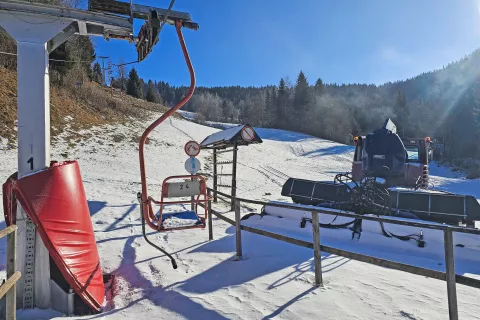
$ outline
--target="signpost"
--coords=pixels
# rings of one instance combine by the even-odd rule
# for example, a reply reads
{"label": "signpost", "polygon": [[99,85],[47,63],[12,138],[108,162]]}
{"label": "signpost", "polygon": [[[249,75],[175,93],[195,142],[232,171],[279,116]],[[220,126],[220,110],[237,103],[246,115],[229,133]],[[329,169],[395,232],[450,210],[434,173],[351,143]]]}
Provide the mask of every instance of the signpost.
{"label": "signpost", "polygon": [[[186,143],[184,147],[185,152],[190,158],[186,160],[185,164],[185,168],[187,172],[189,172],[192,176],[196,174],[200,170],[201,164],[199,160],[195,158],[200,152],[200,145],[195,141],[191,140]],[[191,206],[191,210],[193,211],[194,209],[194,205],[192,201]],[[191,199],[193,202],[194,198],[192,195]],[[191,180],[193,181],[193,177]]]}
{"label": "signpost", "polygon": [[184,147],[185,152],[188,156],[193,157],[197,156],[200,152],[200,146],[197,142],[192,140],[187,142]]}
{"label": "signpost", "polygon": [[245,126],[243,129],[242,127],[241,136],[245,141],[251,141],[254,139],[255,135],[253,128],[248,126]]}
{"label": "signpost", "polygon": [[192,158],[187,159],[185,163],[185,167],[186,171],[192,175],[195,175],[200,169],[201,165],[200,161],[196,158],[194,157],[190,157]]}

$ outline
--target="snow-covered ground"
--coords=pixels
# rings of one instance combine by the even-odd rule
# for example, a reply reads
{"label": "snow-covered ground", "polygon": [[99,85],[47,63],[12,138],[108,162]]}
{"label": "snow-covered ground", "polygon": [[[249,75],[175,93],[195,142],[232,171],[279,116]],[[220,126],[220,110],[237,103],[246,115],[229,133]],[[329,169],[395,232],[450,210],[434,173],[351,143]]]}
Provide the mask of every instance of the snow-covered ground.
{"label": "snow-covered ground", "polygon": [[[236,126],[241,124],[239,123],[229,123],[223,122],[209,121],[205,121],[205,124],[211,127],[221,129],[227,129]],[[180,110],[176,112],[185,119],[192,121],[194,121],[196,117],[197,114],[194,112]]]}
{"label": "snow-covered ground", "polygon": [[[151,240],[174,254],[179,265],[178,270],[173,270],[168,259],[146,243],[142,237],[136,193],[140,190],[137,140],[148,123],[138,125],[110,126],[94,129],[95,134],[75,145],[60,141],[53,149],[52,159],[75,159],[79,161],[97,240],[103,271],[117,275],[118,291],[112,301],[107,302],[104,313],[81,319],[338,319],[448,319],[446,288],[445,282],[379,267],[328,254],[322,254],[325,287],[315,289],[313,285],[313,251],[245,232],[242,233],[244,261],[233,261],[235,246],[234,228],[217,218],[213,223],[215,241],[208,242],[208,231],[199,229],[161,233],[149,232]],[[237,184],[239,196],[252,199],[290,201],[280,195],[282,185],[289,176],[308,179],[331,180],[335,173],[349,171],[354,148],[301,134],[272,129],[257,129],[264,143],[240,148]],[[403,242],[381,236],[377,225],[365,225],[361,240],[351,240],[351,233],[345,230],[321,230],[322,242],[332,246],[395,260],[443,270],[443,247],[440,236],[433,231],[426,235],[427,246],[420,250],[414,242]],[[146,148],[147,172],[150,194],[159,199],[162,180],[169,175],[185,174],[183,145],[192,138],[198,141],[219,130],[179,119],[171,119],[154,131]],[[466,247],[455,247],[457,273],[473,276],[480,275],[480,238],[456,234],[454,240]],[[301,229],[297,220],[267,216],[250,218],[243,223],[307,240],[311,239],[310,228]],[[449,170],[432,165],[431,171],[436,188],[473,194],[480,199],[480,181],[455,177]],[[480,319],[479,290],[457,285],[460,319]],[[15,150],[0,153],[0,178],[4,180],[17,168]],[[31,310],[18,312],[18,319],[68,319],[50,310]],[[198,157],[202,163],[203,172],[211,173],[211,152],[202,151]],[[258,206],[246,205],[241,208],[245,213],[260,210]],[[228,211],[226,206],[220,203],[213,206],[217,211]],[[126,136],[122,142],[114,142],[114,137],[120,135]],[[5,244],[1,242],[0,255],[5,258]],[[219,160],[226,160],[232,155],[227,153]],[[389,230],[403,232],[388,225]],[[229,167],[221,171],[228,174]],[[331,217],[321,217],[326,221]]]}

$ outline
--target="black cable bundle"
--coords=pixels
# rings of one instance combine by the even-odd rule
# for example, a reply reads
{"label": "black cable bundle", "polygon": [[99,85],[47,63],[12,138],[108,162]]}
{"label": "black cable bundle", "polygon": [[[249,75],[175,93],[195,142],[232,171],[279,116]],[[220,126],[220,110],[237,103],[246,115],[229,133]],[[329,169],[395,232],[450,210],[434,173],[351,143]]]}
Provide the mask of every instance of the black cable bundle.
{"label": "black cable bundle", "polygon": [[[353,209],[357,214],[362,215],[366,212],[370,212],[379,215],[391,216],[393,211],[391,205],[391,198],[387,189],[378,185],[376,177],[364,174],[359,184],[353,180],[351,173],[340,173],[335,176],[334,183],[344,184],[351,195],[350,200],[345,203],[339,203],[329,204],[330,207],[344,208]],[[355,219],[349,222],[338,224],[333,224],[338,216],[337,216],[328,224],[319,223],[321,228],[338,229],[349,228],[352,232],[352,240],[357,233],[359,240],[362,230],[362,219]],[[390,238],[395,238],[404,241],[413,240],[417,242],[418,247],[424,247],[425,243],[422,231],[418,236],[417,234],[403,235],[398,235],[386,230],[383,222],[379,222],[383,235]],[[413,213],[401,211],[398,211],[393,215],[419,219]],[[310,218],[303,217],[300,226],[301,228],[305,228],[307,222],[313,222]]]}
{"label": "black cable bundle", "polygon": [[380,224],[382,231],[383,235],[390,238],[392,237],[398,239],[402,241],[406,241],[413,240],[417,242],[417,246],[422,248],[425,246],[425,242],[423,239],[423,232],[421,231],[419,235],[415,234],[400,236],[386,230],[382,221]]}

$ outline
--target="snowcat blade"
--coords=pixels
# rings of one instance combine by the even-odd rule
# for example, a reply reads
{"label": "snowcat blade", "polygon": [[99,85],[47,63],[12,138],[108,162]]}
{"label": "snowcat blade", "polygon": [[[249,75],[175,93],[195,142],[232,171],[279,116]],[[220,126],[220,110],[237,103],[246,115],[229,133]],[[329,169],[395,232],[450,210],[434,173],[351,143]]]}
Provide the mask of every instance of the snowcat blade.
{"label": "snowcat blade", "polygon": [[[392,189],[389,190],[392,212],[400,210],[410,212],[422,220],[444,223],[456,223],[463,222],[471,225],[475,221],[480,221],[480,205],[476,198],[470,195],[460,195],[454,194],[407,190]],[[295,203],[310,205],[318,205],[329,202],[344,202],[349,200],[348,186],[341,184],[335,184],[331,182],[306,180],[302,179],[289,178],[282,187],[282,196],[290,197]],[[382,206],[386,203],[377,203],[378,205]]]}
{"label": "snowcat blade", "polygon": [[283,186],[281,195],[289,197],[296,203],[311,205],[317,205],[326,202],[341,202],[349,200],[348,189],[345,185],[332,183],[325,181],[313,181],[293,178],[289,178]]}

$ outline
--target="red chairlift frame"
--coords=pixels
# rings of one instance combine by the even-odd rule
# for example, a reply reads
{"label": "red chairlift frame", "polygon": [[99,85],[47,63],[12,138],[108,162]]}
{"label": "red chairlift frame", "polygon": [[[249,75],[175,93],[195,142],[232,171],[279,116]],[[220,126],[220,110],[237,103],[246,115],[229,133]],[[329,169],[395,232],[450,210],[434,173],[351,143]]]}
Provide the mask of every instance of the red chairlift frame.
{"label": "red chairlift frame", "polygon": [[[199,175],[182,175],[178,176],[172,176],[168,177],[163,181],[162,186],[161,201],[157,201],[149,197],[149,202],[160,206],[159,214],[158,219],[158,227],[157,231],[165,231],[182,230],[196,228],[205,228],[207,219],[207,206],[209,199],[207,195],[207,191],[206,182],[203,176]],[[202,221],[202,224],[181,227],[167,228],[163,227],[162,223],[163,207],[166,204],[195,204],[195,213],[198,219]],[[167,198],[166,191],[168,187],[168,181],[174,179],[186,179],[185,183],[197,180],[200,181],[200,193],[196,195],[196,199],[190,200],[168,201],[163,200]],[[198,214],[198,204],[203,202],[204,210],[204,214],[202,218]],[[203,200],[199,199],[203,194]]]}
{"label": "red chairlift frame", "polygon": [[[145,162],[145,143],[148,136],[151,132],[154,129],[189,101],[192,96],[195,89],[196,82],[194,70],[192,65],[181,29],[183,25],[183,21],[176,21],[175,24],[177,34],[182,50],[190,75],[190,86],[186,96],[147,128],[142,135],[139,145],[139,158],[140,164],[141,186],[142,190],[139,197],[142,215],[149,227],[160,232],[170,230],[162,227],[162,221],[155,216],[152,206],[152,203],[157,204],[174,203],[172,202],[164,202],[162,197],[162,201],[159,202],[148,196]],[[198,203],[203,202],[206,204],[209,199],[205,194],[204,200],[200,200],[199,198],[187,201],[182,201],[179,203],[195,203],[198,208]],[[205,184],[205,181],[203,177],[197,175],[195,176],[188,175],[183,177],[189,178],[196,177],[200,177]],[[199,226],[192,226],[179,228],[175,228],[175,230],[201,227]],[[165,186],[166,181],[174,177],[168,177],[161,186]]]}

